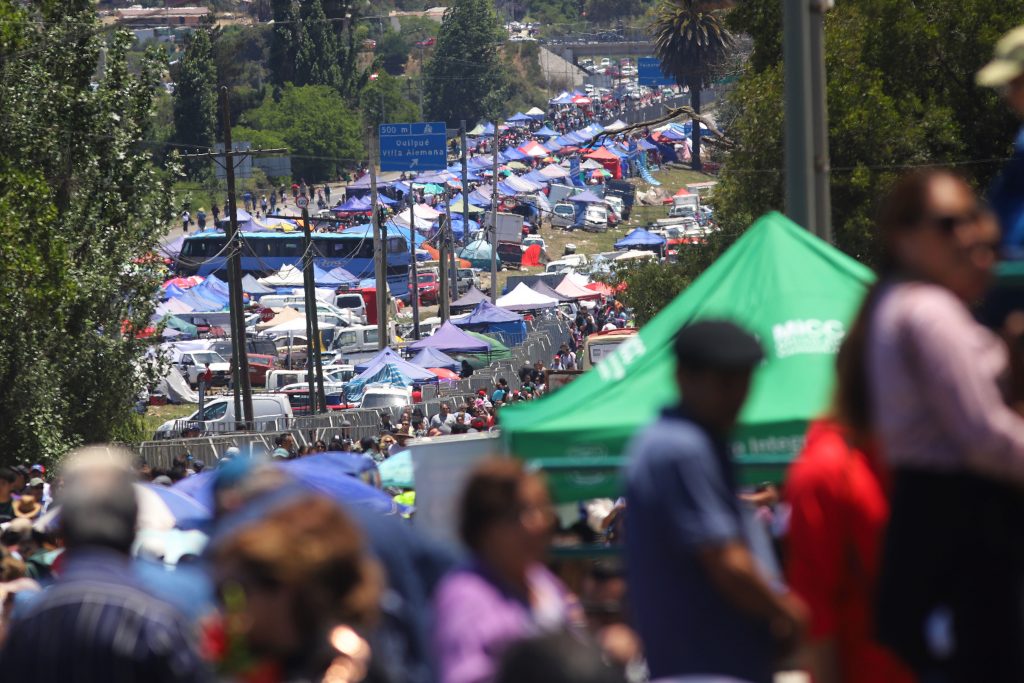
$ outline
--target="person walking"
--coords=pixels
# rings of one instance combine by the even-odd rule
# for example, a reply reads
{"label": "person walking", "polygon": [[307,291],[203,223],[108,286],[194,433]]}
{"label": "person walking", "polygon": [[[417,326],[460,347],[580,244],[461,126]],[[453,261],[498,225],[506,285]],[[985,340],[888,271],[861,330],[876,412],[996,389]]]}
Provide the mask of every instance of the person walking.
{"label": "person walking", "polygon": [[948,170],[933,169],[911,173],[898,181],[885,200],[878,222],[881,250],[879,280],[869,292],[848,335],[840,375],[848,377],[836,402],[853,431],[875,437],[892,475],[891,511],[883,549],[876,622],[879,640],[903,659],[921,677],[926,680],[1007,682],[1024,680],[1020,643],[1024,640],[1024,582],[1024,531],[1017,522],[1024,513],[1024,418],[1011,405],[1021,400],[1021,335],[1010,335],[1010,344],[976,322],[969,307],[986,293],[1000,244],[997,221],[981,207],[968,183]]}
{"label": "person walking", "polygon": [[807,616],[801,600],[777,586],[768,572],[769,558],[755,554],[755,528],[746,517],[740,501],[728,438],[748,394],[752,371],[764,356],[759,343],[740,327],[725,321],[701,321],[682,327],[675,340],[676,382],[682,400],[640,433],[628,447],[626,472],[625,547],[628,586],[636,627],[643,642],[652,680],[771,682],[780,657],[792,653],[801,642]]}
{"label": "person walking", "polygon": [[262,193],[260,201],[260,207],[262,215],[266,216],[268,209],[268,200],[266,195]]}
{"label": "person walking", "polygon": [[183,233],[188,234],[191,221],[191,216],[188,210],[184,209],[181,215],[181,219],[183,227]]}
{"label": "person walking", "polygon": [[207,215],[204,208],[199,208],[196,215],[198,231],[204,231],[206,227],[206,221]]}

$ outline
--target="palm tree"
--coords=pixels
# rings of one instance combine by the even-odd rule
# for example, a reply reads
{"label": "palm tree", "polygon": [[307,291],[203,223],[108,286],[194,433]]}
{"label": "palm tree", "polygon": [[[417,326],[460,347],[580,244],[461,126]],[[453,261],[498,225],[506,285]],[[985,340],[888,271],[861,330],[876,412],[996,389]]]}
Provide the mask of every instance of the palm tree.
{"label": "palm tree", "polygon": [[[663,71],[675,78],[678,84],[689,88],[691,105],[696,113],[701,113],[701,91],[711,85],[715,67],[721,64],[733,42],[732,36],[725,27],[718,11],[711,9],[714,4],[708,0],[660,0],[651,29],[655,43],[655,51],[661,63]],[[692,131],[692,168],[701,171],[700,146],[701,135],[699,122],[693,120]]]}

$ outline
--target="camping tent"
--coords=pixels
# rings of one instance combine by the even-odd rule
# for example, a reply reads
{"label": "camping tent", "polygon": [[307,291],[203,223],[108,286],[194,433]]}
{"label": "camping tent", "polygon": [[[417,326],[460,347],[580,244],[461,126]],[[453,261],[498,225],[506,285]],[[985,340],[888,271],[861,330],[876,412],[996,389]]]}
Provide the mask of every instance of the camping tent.
{"label": "camping tent", "polygon": [[[594,486],[559,492],[559,498],[583,499],[614,494],[618,489],[615,475],[626,445],[639,429],[653,421],[661,408],[678,400],[673,380],[672,340],[682,324],[699,319],[732,319],[760,338],[767,357],[756,373],[734,437],[734,450],[747,482],[779,475],[801,446],[807,422],[826,410],[832,390],[836,352],[873,276],[870,270],[775,212],[758,220],[733,246],[636,335],[578,379],[542,400],[502,410],[502,425],[508,451],[549,462],[575,454],[587,454],[587,463],[580,462]],[[570,477],[579,475],[568,462],[563,472]],[[603,463],[604,478],[595,470]]]}
{"label": "camping tent", "polygon": [[454,309],[475,307],[482,301],[489,300],[488,296],[472,285],[469,290],[461,297],[451,303],[450,308]]}
{"label": "camping tent", "polygon": [[473,338],[447,320],[442,326],[430,336],[414,342],[408,345],[409,350],[418,351],[431,348],[446,352],[477,353],[487,352],[489,347],[486,343]]}
{"label": "camping tent", "polygon": [[615,249],[630,249],[634,247],[656,247],[665,245],[666,241],[664,237],[651,233],[643,228],[636,228],[614,244]]}
{"label": "camping tent", "polygon": [[428,347],[423,349],[410,360],[411,363],[426,369],[445,369],[457,372],[461,369],[461,363],[437,349]]}
{"label": "camping tent", "polygon": [[552,308],[557,305],[558,299],[537,293],[524,283],[520,283],[509,293],[497,299],[496,305],[504,309],[523,311]]}
{"label": "camping tent", "polygon": [[[491,245],[486,241],[482,240],[478,240],[469,243],[457,254],[459,258],[464,259],[470,262],[474,268],[490,269],[491,261]],[[501,260],[498,256],[498,267],[499,271],[501,267]]]}
{"label": "camping tent", "polygon": [[527,333],[526,326],[522,316],[511,311],[502,309],[495,306],[488,300],[482,300],[470,314],[454,322],[457,326],[466,330],[489,334],[497,335],[509,345],[518,345],[524,341]]}

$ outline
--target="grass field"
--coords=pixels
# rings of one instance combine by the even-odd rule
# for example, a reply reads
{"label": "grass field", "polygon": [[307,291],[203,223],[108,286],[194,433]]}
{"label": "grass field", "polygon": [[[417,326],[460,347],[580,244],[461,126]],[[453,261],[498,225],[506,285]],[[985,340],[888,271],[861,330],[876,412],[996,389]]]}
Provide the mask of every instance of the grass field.
{"label": "grass field", "polygon": [[155,431],[166,421],[185,418],[192,414],[198,407],[194,404],[187,404],[175,405],[169,404],[162,406],[150,406],[143,417],[144,427],[146,434],[146,438],[150,438]]}

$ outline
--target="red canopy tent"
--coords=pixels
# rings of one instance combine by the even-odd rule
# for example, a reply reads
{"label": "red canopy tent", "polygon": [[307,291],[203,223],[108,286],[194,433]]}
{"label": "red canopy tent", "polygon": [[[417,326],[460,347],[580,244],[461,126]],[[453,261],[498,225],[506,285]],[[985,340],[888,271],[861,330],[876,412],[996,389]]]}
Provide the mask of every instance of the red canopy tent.
{"label": "red canopy tent", "polygon": [[617,179],[621,179],[621,173],[620,158],[605,147],[600,147],[584,155],[587,158],[598,162],[607,170],[611,173],[613,178]]}

